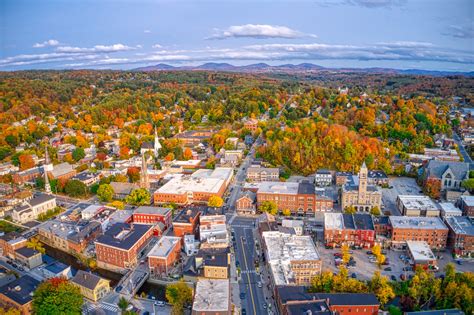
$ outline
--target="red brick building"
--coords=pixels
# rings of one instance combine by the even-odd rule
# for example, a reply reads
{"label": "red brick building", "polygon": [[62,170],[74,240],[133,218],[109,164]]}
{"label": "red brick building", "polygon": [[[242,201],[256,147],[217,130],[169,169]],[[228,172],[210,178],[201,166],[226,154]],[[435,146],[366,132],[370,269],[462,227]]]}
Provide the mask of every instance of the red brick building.
{"label": "red brick building", "polygon": [[414,217],[394,216],[390,216],[389,219],[391,227],[391,241],[392,247],[402,248],[406,246],[406,241],[425,241],[433,249],[445,249],[447,245],[448,229],[439,217]]}
{"label": "red brick building", "polygon": [[255,214],[256,212],[256,196],[254,192],[250,191],[245,191],[242,196],[238,199],[236,201],[236,209],[237,213],[242,214]]}
{"label": "red brick building", "polygon": [[446,224],[449,228],[448,241],[448,246],[454,254],[461,256],[468,256],[474,254],[474,226],[472,222],[468,217],[462,216],[453,216],[445,219]]}
{"label": "red brick building", "polygon": [[161,222],[165,227],[165,229],[169,228],[172,223],[172,212],[171,208],[156,207],[146,206],[141,206],[135,210],[133,214],[133,222],[141,224],[153,224],[151,225],[157,224]]}
{"label": "red brick building", "polygon": [[11,232],[0,236],[0,247],[2,256],[7,257],[14,258],[15,252],[15,250],[20,248],[26,246],[27,240],[18,233],[16,232]]}
{"label": "red brick building", "polygon": [[149,242],[153,235],[153,226],[141,224],[132,225],[124,223],[116,223],[95,241],[95,245],[98,265],[101,268],[122,272],[126,269],[134,267],[138,262],[138,257],[140,252]]}
{"label": "red brick building", "polygon": [[465,216],[474,217],[474,196],[461,196],[461,197],[458,203],[460,209],[463,210],[463,215]]}
{"label": "red brick building", "polygon": [[191,207],[189,208],[185,208],[175,219],[172,224],[173,226],[174,235],[178,237],[182,237],[185,235],[196,235],[198,231],[199,227],[199,220],[201,213],[201,208],[195,207]]}
{"label": "red brick building", "polygon": [[248,119],[244,124],[244,128],[245,128],[253,132],[255,132],[258,128],[258,120],[254,119]]}
{"label": "red brick building", "polygon": [[156,275],[160,275],[164,274],[167,275],[171,272],[173,267],[180,257],[181,249],[181,237],[163,236],[156,244],[151,250],[148,255],[148,261],[150,270],[152,274]]}
{"label": "red brick building", "polygon": [[371,293],[308,293],[305,288],[300,286],[281,286],[276,288],[275,292],[276,302],[281,314],[285,315],[302,314],[307,314],[307,310],[311,311],[314,304],[327,305],[332,313],[343,315],[377,315],[380,304],[375,295]]}
{"label": "red brick building", "polygon": [[325,196],[317,194],[315,188],[314,184],[308,183],[280,182],[263,182],[258,184],[257,197],[257,208],[263,203],[267,201],[274,202],[277,206],[279,211],[290,210],[293,215],[303,215],[303,214],[311,216],[315,214],[315,212],[323,212],[333,210],[333,200]]}
{"label": "red brick building", "polygon": [[325,219],[324,238],[327,246],[340,246],[344,244],[367,248],[371,248],[375,243],[375,238],[376,238],[374,225],[372,217],[370,214],[360,213],[353,214],[331,213],[325,213]]}

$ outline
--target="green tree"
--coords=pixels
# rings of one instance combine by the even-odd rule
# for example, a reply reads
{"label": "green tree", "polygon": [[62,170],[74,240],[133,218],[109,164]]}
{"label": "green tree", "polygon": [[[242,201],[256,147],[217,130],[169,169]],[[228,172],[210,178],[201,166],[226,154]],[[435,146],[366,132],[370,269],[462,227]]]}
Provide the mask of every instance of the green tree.
{"label": "green tree", "polygon": [[121,297],[118,302],[117,305],[120,309],[122,311],[122,315],[125,312],[129,304],[128,300],[124,297]]}
{"label": "green tree", "polygon": [[66,184],[64,188],[64,192],[68,195],[72,197],[83,197],[87,195],[88,194],[88,190],[86,185],[80,181],[78,180],[69,180]]}
{"label": "green tree", "polygon": [[64,278],[52,278],[40,284],[34,292],[32,302],[34,313],[39,314],[49,314],[53,315],[68,314],[81,314],[82,310],[82,306],[84,301],[79,289]]}
{"label": "green tree", "polygon": [[193,298],[193,293],[191,288],[183,281],[176,282],[178,283],[168,285],[166,288],[166,298],[172,306],[172,314],[184,314],[184,307],[188,305],[192,302]]}
{"label": "green tree", "polygon": [[111,185],[109,184],[104,184],[100,185],[97,191],[97,195],[100,201],[105,202],[109,202],[112,200],[114,193],[114,191]]}
{"label": "green tree", "polygon": [[277,214],[278,210],[276,203],[272,201],[264,201],[260,204],[259,209],[262,212],[267,212],[273,215]]}
{"label": "green tree", "polygon": [[379,271],[376,271],[371,279],[368,284],[369,291],[374,293],[377,297],[382,306],[384,305],[395,297],[395,293],[387,278],[381,275]]}
{"label": "green tree", "polygon": [[471,178],[467,179],[462,182],[462,186],[467,189],[467,190],[471,192],[472,191],[474,190],[474,178]]}
{"label": "green tree", "polygon": [[357,212],[355,207],[353,206],[347,206],[346,208],[345,206],[344,213],[347,214],[355,214]]}
{"label": "green tree", "polygon": [[138,206],[149,204],[150,202],[151,197],[149,192],[146,189],[140,188],[132,191],[125,199],[126,203]]}
{"label": "green tree", "polygon": [[209,207],[218,208],[222,207],[224,203],[223,199],[221,197],[217,196],[212,196],[209,198],[208,205]]}
{"label": "green tree", "polygon": [[86,155],[84,149],[80,147],[77,147],[77,148],[73,150],[72,155],[73,159],[77,162],[84,158]]}

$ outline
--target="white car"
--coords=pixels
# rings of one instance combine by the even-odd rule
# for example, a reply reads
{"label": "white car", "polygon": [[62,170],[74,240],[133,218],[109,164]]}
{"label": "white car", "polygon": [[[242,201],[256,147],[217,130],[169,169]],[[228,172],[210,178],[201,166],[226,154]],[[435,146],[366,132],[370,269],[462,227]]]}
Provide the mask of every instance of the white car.
{"label": "white car", "polygon": [[257,284],[258,288],[262,288],[262,286],[263,286],[261,282],[259,281]]}
{"label": "white car", "polygon": [[155,305],[162,307],[166,306],[164,305],[166,304],[162,301],[159,301],[155,302]]}

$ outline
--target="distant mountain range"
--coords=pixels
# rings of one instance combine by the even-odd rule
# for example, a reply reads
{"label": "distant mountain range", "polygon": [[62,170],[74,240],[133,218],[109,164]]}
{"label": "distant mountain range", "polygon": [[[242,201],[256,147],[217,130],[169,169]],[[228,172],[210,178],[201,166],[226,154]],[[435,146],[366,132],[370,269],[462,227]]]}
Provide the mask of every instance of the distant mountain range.
{"label": "distant mountain range", "polygon": [[256,73],[279,72],[290,73],[313,72],[323,71],[336,72],[383,73],[419,75],[442,76],[455,75],[474,76],[474,72],[464,72],[438,71],[411,69],[403,70],[387,68],[328,68],[309,63],[293,64],[285,64],[276,66],[272,66],[265,63],[260,63],[241,66],[237,66],[226,63],[207,63],[197,66],[173,66],[161,63],[160,64],[132,69],[135,71],[182,71],[186,70],[191,71],[195,70],[210,71],[220,71],[235,72]]}

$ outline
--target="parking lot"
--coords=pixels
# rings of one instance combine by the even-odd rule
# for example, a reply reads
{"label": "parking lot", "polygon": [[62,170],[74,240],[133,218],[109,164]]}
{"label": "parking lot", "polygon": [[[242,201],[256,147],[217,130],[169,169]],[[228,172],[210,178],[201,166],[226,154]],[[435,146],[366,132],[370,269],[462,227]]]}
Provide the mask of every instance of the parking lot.
{"label": "parking lot", "polygon": [[[389,278],[393,276],[398,280],[400,279],[400,275],[403,274],[407,277],[415,273],[411,270],[402,270],[406,267],[409,269],[410,265],[400,258],[400,255],[407,255],[407,252],[402,250],[386,250],[386,256],[389,260],[389,264],[383,266],[379,269],[376,263],[371,263],[369,260],[368,249],[361,250],[352,250],[352,255],[357,265],[348,268],[350,274],[355,273],[358,279],[363,280],[368,280],[372,277],[374,272],[378,269],[381,273]],[[457,264],[448,251],[443,252],[437,252],[434,254],[442,258],[438,260],[439,271],[434,274],[439,275],[443,273],[444,267],[449,263],[453,263],[458,272],[474,271],[474,260],[464,260],[461,265]],[[319,246],[318,250],[323,261],[323,271],[328,270],[332,272],[338,272],[338,268],[335,264],[334,255],[336,253],[341,253],[341,249],[327,249],[323,246]],[[389,266],[392,271],[385,271]]]}
{"label": "parking lot", "polygon": [[396,200],[398,195],[422,195],[421,189],[416,182],[415,178],[403,177],[390,177],[390,184],[391,188],[386,188],[382,189],[382,199],[384,207],[384,211],[390,211],[391,215],[401,215],[399,211],[396,206]]}

